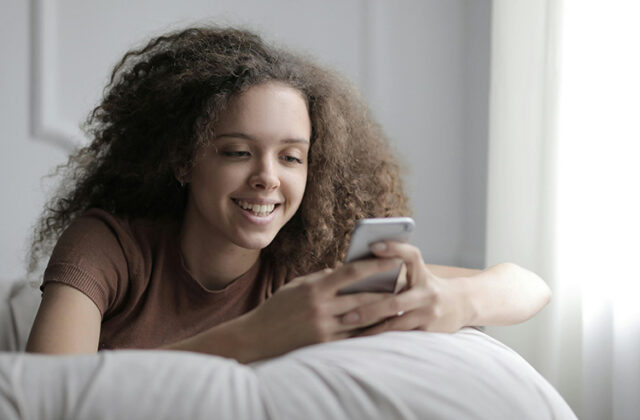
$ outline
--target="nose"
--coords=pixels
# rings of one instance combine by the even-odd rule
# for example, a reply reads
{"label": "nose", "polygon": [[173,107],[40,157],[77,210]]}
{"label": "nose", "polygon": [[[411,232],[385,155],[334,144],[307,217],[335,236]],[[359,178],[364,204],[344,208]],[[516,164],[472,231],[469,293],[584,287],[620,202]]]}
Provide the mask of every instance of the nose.
{"label": "nose", "polygon": [[280,185],[280,180],[277,171],[277,163],[270,158],[266,157],[258,161],[253,173],[250,178],[250,186],[255,189],[260,189],[268,191],[276,190]]}

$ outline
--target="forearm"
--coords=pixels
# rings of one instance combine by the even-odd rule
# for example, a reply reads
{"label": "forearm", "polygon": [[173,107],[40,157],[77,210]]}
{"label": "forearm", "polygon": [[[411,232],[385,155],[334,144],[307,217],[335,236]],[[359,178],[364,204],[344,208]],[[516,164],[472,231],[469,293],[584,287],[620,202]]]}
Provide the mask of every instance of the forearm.
{"label": "forearm", "polygon": [[262,358],[251,344],[249,339],[243,328],[243,317],[239,317],[231,321],[221,324],[189,338],[162,347],[161,349],[196,352],[220,356],[234,359],[241,363],[248,363],[258,360]]}
{"label": "forearm", "polygon": [[494,325],[509,325],[522,322],[532,317],[538,312],[549,302],[551,295],[550,289],[539,276],[514,264],[504,263],[489,268],[476,274],[452,280],[459,282],[461,292],[463,296],[463,301],[467,302],[469,307],[469,325],[473,326]]}

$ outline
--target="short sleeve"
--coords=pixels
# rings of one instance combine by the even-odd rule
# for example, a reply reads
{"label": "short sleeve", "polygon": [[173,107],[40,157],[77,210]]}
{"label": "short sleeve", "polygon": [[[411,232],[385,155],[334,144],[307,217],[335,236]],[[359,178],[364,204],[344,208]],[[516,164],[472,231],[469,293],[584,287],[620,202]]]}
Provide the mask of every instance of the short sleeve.
{"label": "short sleeve", "polygon": [[42,290],[50,283],[61,283],[75,288],[87,295],[97,306],[103,317],[108,313],[110,309],[116,306],[126,292],[129,274],[128,265],[122,243],[127,240],[128,233],[126,228],[120,220],[101,210],[91,210],[73,221],[60,237],[54,249],[44,274]]}

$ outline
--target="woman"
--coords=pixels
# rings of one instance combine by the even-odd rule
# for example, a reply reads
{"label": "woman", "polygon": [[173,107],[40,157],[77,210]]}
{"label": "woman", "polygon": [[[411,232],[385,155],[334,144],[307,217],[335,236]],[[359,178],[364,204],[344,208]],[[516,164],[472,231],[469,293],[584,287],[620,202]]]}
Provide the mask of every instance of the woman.
{"label": "woman", "polygon": [[[195,351],[230,357],[245,362],[276,356],[304,345],[391,330],[455,331],[466,325],[506,325],[529,319],[549,301],[549,288],[535,275],[512,264],[501,264],[484,271],[424,264],[419,249],[405,243],[380,243],[373,250],[380,258],[341,265],[352,228],[360,218],[407,215],[408,209],[397,166],[381,130],[371,119],[356,92],[336,76],[309,61],[268,45],[252,33],[232,29],[194,28],[154,39],[143,49],[128,52],[114,70],[102,103],[93,111],[88,122],[93,142],[70,158],[63,187],[43,214],[32,249],[33,268],[48,251],[48,244],[58,240],[44,275],[42,300],[26,350],[49,353],[80,353],[112,348],[160,348]],[[346,285],[396,265],[399,259],[406,264],[408,287],[398,295],[373,293],[340,295],[336,292]]]}

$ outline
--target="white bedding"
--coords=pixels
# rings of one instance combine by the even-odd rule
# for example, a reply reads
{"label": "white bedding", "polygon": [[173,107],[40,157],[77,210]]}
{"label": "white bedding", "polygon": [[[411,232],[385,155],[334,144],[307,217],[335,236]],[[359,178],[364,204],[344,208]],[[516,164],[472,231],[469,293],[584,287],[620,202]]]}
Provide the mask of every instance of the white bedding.
{"label": "white bedding", "polygon": [[[312,346],[272,359],[245,366],[225,358],[182,352],[154,351],[107,351],[85,356],[46,356],[0,351],[0,420],[29,419],[294,419],[298,420],[333,419],[576,419],[569,407],[549,383],[514,351],[483,333],[471,328],[466,328],[455,334],[442,334],[415,332],[397,332]],[[19,325],[22,321],[14,320],[8,324]],[[22,319],[31,318],[28,312]],[[12,341],[23,342],[25,337]]]}
{"label": "white bedding", "polygon": [[441,334],[414,332],[402,333],[397,332],[307,347],[281,357],[245,366],[228,359],[191,353],[154,351],[107,351],[87,356],[45,356],[10,353],[0,353],[0,418],[4,420],[23,419],[382,419],[575,419],[567,405],[552,387],[516,353],[483,333],[473,329],[465,329],[455,334]]}

